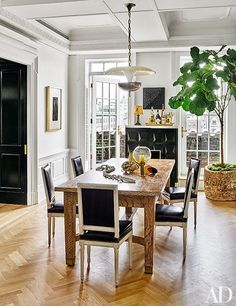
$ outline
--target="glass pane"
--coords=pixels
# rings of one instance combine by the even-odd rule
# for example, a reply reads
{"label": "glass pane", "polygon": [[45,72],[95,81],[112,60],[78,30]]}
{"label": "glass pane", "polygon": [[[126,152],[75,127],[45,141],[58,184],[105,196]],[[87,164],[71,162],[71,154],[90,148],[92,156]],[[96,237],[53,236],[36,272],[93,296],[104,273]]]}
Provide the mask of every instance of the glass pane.
{"label": "glass pane", "polygon": [[220,162],[220,153],[218,152],[210,152],[209,159],[209,163],[213,163]]}
{"label": "glass pane", "polygon": [[219,133],[220,131],[220,125],[219,120],[217,116],[210,116],[209,120],[210,124],[210,133]]}
{"label": "glass pane", "polygon": [[96,131],[102,131],[102,116],[96,116]]}
{"label": "glass pane", "polygon": [[196,133],[197,131],[197,117],[196,115],[188,114],[186,118],[186,125],[187,133]]}
{"label": "glass pane", "polygon": [[116,148],[114,147],[112,148],[110,148],[110,158],[115,158],[116,156]]}
{"label": "glass pane", "polygon": [[220,150],[220,135],[219,133],[217,134],[210,134],[210,150],[211,150],[215,151]]}
{"label": "glass pane", "polygon": [[96,132],[96,146],[98,147],[102,147],[102,132]]}
{"label": "glass pane", "polygon": [[109,100],[107,99],[103,99],[103,113],[107,113],[108,115],[109,111]]}
{"label": "glass pane", "polygon": [[198,150],[208,150],[208,132],[204,132],[203,134],[198,135]]}
{"label": "glass pane", "polygon": [[96,152],[96,163],[101,163],[102,161],[102,149],[97,149]]}
{"label": "glass pane", "polygon": [[196,152],[193,152],[189,151],[191,152],[186,152],[186,165],[188,168],[189,164],[191,158],[196,158]]}
{"label": "glass pane", "polygon": [[116,112],[116,100],[110,100],[110,113],[111,113],[115,114]]}
{"label": "glass pane", "polygon": [[191,134],[187,134],[186,138],[188,139],[186,139],[187,143],[187,150],[196,150],[197,136],[198,135],[194,132],[189,133]]}
{"label": "glass pane", "polygon": [[109,116],[104,116],[103,119],[103,131],[108,131],[109,129]]}
{"label": "glass pane", "polygon": [[110,99],[116,99],[116,84],[110,84]]}
{"label": "glass pane", "polygon": [[91,66],[91,72],[103,72],[103,63],[92,63]]}
{"label": "glass pane", "polygon": [[110,131],[115,130],[116,130],[116,117],[115,116],[111,116],[110,119]]}
{"label": "glass pane", "polygon": [[103,98],[107,98],[108,100],[109,96],[109,83],[103,83]]}
{"label": "glass pane", "polygon": [[102,83],[101,82],[97,82],[96,85],[96,98],[102,98]]}
{"label": "glass pane", "polygon": [[96,113],[102,113],[102,99],[96,99]]}
{"label": "glass pane", "polygon": [[116,144],[116,134],[117,133],[114,132],[110,133],[110,144],[111,146],[115,146]]}
{"label": "glass pane", "polygon": [[116,67],[116,63],[115,62],[111,62],[109,63],[105,63],[105,71],[112,68]]}
{"label": "glass pane", "polygon": [[198,132],[201,133],[208,132],[208,116],[205,115],[203,116],[198,117]]}
{"label": "glass pane", "polygon": [[105,161],[109,159],[109,148],[104,148],[103,151],[103,161]]}
{"label": "glass pane", "polygon": [[109,132],[104,132],[103,135],[103,147],[109,146]]}
{"label": "glass pane", "polygon": [[201,168],[203,168],[208,165],[208,152],[198,152],[198,157],[201,161]]}

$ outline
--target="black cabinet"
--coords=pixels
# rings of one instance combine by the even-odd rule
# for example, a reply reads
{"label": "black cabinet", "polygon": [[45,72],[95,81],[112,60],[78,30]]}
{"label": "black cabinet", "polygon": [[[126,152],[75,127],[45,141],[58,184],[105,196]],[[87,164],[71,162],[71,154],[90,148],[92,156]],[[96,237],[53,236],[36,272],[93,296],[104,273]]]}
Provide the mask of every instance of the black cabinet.
{"label": "black cabinet", "polygon": [[171,175],[170,183],[173,187],[178,180],[178,128],[176,127],[167,128],[159,127],[126,127],[126,157],[128,157],[129,152],[133,151],[136,146],[146,146],[153,150],[160,150],[162,159],[175,159],[175,165]]}

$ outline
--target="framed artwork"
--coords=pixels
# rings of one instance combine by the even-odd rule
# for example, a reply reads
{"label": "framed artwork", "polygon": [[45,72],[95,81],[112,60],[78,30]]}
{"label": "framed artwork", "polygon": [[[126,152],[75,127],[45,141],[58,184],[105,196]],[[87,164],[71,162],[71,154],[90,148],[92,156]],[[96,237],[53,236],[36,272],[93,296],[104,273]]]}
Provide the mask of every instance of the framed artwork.
{"label": "framed artwork", "polygon": [[163,87],[150,87],[148,88],[143,88],[143,108],[146,109],[151,109],[153,106],[153,109],[162,109],[163,104],[165,109],[165,88]]}
{"label": "framed artwork", "polygon": [[48,86],[46,88],[46,131],[53,131],[60,130],[61,128],[61,115],[62,95],[62,90],[58,88],[55,88]]}

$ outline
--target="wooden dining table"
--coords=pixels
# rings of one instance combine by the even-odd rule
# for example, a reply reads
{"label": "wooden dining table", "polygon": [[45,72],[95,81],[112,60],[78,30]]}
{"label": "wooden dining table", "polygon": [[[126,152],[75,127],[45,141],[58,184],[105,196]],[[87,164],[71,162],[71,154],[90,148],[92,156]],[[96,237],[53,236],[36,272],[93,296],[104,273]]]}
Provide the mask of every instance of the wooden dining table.
{"label": "wooden dining table", "polygon": [[[65,237],[65,242],[66,264],[72,267],[75,263],[76,255],[76,241],[80,238],[76,233],[76,205],[78,201],[77,198],[77,183],[112,184],[117,182],[118,186],[119,206],[126,207],[127,210],[131,208],[144,208],[144,237],[133,236],[133,243],[138,243],[144,246],[145,256],[145,273],[153,273],[154,232],[155,212],[155,205],[159,198],[162,191],[168,183],[172,170],[174,166],[175,160],[161,159],[151,159],[148,163],[149,165],[155,167],[158,171],[154,178],[147,175],[141,177],[139,169],[127,176],[134,179],[136,183],[130,183],[118,182],[104,177],[102,171],[98,171],[94,169],[88,171],[83,174],[68,181],[55,188],[55,191],[60,191],[64,193],[64,215]],[[104,163],[115,167],[115,171],[112,174],[124,175],[121,169],[121,165],[127,159],[117,158],[113,158]]]}

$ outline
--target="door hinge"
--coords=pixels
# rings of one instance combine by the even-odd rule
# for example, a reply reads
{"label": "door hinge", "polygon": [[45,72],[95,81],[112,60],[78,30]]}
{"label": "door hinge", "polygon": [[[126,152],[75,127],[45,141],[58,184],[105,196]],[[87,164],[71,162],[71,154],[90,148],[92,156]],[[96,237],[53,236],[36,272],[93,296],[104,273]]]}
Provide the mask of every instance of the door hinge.
{"label": "door hinge", "polygon": [[92,84],[91,82],[90,87],[93,88],[93,83]]}
{"label": "door hinge", "polygon": [[27,155],[27,144],[24,144],[24,155]]}
{"label": "door hinge", "polygon": [[91,117],[90,122],[90,124],[93,124],[93,119]]}

